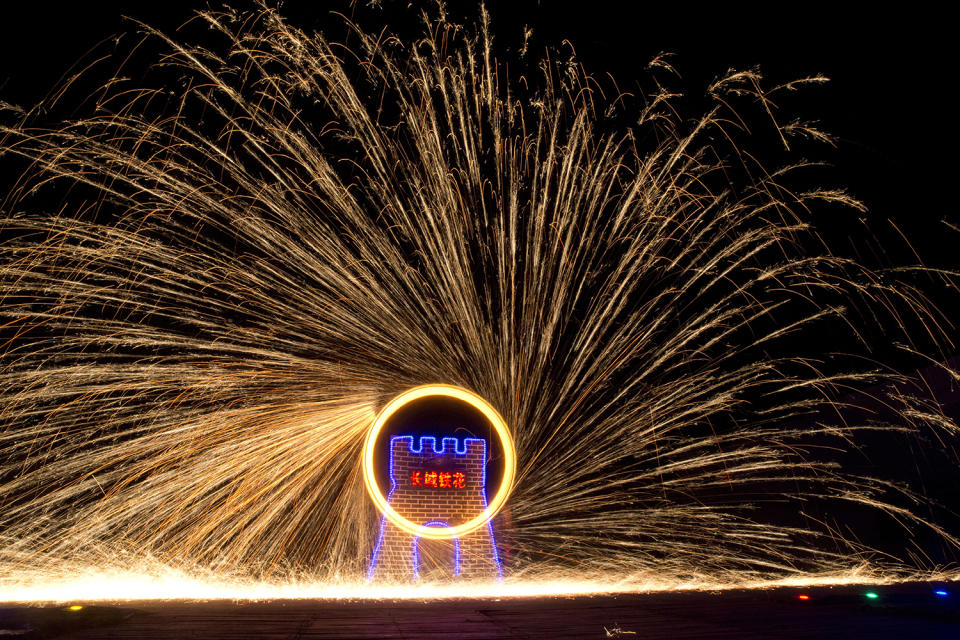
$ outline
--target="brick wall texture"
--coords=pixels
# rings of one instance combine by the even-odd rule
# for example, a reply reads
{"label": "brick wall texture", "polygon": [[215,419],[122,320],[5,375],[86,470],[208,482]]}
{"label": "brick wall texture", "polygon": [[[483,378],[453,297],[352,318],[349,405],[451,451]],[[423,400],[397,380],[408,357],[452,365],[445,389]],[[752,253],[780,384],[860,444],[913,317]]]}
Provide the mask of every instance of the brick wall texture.
{"label": "brick wall texture", "polygon": [[[473,518],[486,508],[484,471],[486,463],[486,441],[474,438],[443,438],[438,444],[435,437],[423,436],[415,446],[413,436],[398,436],[391,440],[390,463],[393,487],[388,497],[389,503],[402,516],[413,522],[423,525],[442,522],[449,526],[456,526]],[[437,580],[483,580],[498,579],[499,572],[492,526],[488,524],[456,540],[419,539],[403,531],[383,517],[379,542],[371,561],[370,579],[382,581]],[[459,559],[459,575],[454,575],[457,555]]]}

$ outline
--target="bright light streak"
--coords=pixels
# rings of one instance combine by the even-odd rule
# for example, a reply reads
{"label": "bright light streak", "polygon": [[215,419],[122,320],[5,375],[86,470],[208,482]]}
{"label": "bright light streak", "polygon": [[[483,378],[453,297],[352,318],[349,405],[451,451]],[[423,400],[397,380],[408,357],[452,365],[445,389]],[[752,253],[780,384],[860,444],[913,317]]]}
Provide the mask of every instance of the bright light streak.
{"label": "bright light streak", "polygon": [[[80,595],[86,602],[116,602],[146,600],[263,600],[289,599],[368,600],[399,599],[514,598],[678,591],[721,591],[733,589],[807,588],[820,586],[893,585],[898,581],[883,576],[858,571],[757,581],[714,580],[707,577],[683,581],[664,579],[653,572],[616,582],[605,581],[602,575],[585,578],[520,580],[507,577],[503,582],[461,583],[386,584],[359,582],[223,580],[211,573],[194,575],[155,565],[146,571],[76,571],[72,575],[46,578],[21,576],[15,581],[5,576],[0,582],[0,602],[29,602],[62,603],[76,602]],[[939,574],[931,580],[948,581],[960,580],[960,574]]]}
{"label": "bright light streak", "polygon": [[[434,384],[414,387],[393,398],[378,414],[365,439],[363,453],[363,476],[367,491],[379,511],[398,527],[414,536],[433,539],[459,538],[483,526],[492,519],[505,503],[511,492],[516,471],[516,452],[508,426],[500,414],[485,400],[473,392],[456,386],[443,384]],[[390,504],[380,490],[376,480],[374,455],[376,442],[385,424],[393,414],[408,403],[430,396],[438,396],[454,398],[472,406],[482,413],[490,423],[499,439],[504,456],[503,473],[498,490],[485,510],[473,518],[459,525],[448,527],[433,527],[412,522],[398,513]]]}

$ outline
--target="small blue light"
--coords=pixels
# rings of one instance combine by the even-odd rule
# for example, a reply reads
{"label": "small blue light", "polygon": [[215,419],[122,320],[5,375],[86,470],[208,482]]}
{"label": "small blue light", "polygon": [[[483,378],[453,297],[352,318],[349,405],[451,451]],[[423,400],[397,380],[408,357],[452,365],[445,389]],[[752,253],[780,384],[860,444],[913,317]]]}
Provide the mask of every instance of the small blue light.
{"label": "small blue light", "polygon": [[937,596],[944,597],[949,595],[948,591],[940,590],[933,591]]}

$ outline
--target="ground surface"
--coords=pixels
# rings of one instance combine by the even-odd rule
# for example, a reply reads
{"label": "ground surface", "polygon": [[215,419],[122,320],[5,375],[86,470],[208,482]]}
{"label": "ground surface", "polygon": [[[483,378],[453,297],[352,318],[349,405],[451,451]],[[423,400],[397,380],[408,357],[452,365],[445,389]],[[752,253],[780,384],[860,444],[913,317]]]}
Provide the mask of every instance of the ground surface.
{"label": "ground surface", "polygon": [[[909,584],[886,587],[849,587],[713,592],[681,592],[561,598],[423,601],[336,601],[296,600],[253,602],[211,601],[203,602],[155,601],[83,606],[82,610],[70,610],[66,605],[48,606],[0,605],[0,637],[5,638],[226,639],[256,638],[281,640],[318,639],[496,639],[503,638],[596,639],[605,638],[682,640],[708,638],[748,639],[809,638],[823,639],[900,638],[910,640],[960,639],[960,585]],[[874,591],[879,596],[872,600],[863,594]],[[947,590],[948,596],[934,595],[935,590]],[[799,594],[809,595],[810,600],[800,600]]]}

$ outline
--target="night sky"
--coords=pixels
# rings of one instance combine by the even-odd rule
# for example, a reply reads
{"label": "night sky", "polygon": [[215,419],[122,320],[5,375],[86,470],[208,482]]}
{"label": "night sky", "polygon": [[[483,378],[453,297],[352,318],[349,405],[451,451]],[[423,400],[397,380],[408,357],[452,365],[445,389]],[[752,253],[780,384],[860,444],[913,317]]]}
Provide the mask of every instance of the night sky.
{"label": "night sky", "polygon": [[[766,4],[761,8],[729,8],[728,3],[711,3],[705,10],[686,3],[642,3],[593,0],[586,2],[525,1],[488,3],[495,32],[504,46],[516,44],[523,26],[532,26],[538,43],[564,52],[563,39],[572,42],[578,58],[596,75],[610,71],[624,90],[646,75],[646,63],[659,52],[671,52],[684,88],[694,95],[726,69],[758,67],[774,82],[821,72],[833,81],[826,87],[809,89],[799,113],[822,122],[824,128],[839,138],[838,150],[830,159],[837,164],[838,180],[869,205],[873,216],[892,218],[922,245],[943,249],[936,221],[948,216],[957,219],[955,202],[950,198],[958,137],[951,104],[946,97],[955,74],[950,20],[921,9],[838,11],[840,3]],[[0,97],[10,103],[31,104],[43,96],[72,65],[100,41],[136,27],[123,19],[124,14],[170,32],[191,16],[193,8],[221,4],[197,2],[7,2],[0,27]],[[376,22],[416,25],[416,12],[405,2],[384,2],[381,9],[368,9],[366,3],[287,1],[281,6],[295,24],[308,28],[324,28],[332,19],[322,6]],[[448,2],[451,17],[470,17],[478,3]]]}

